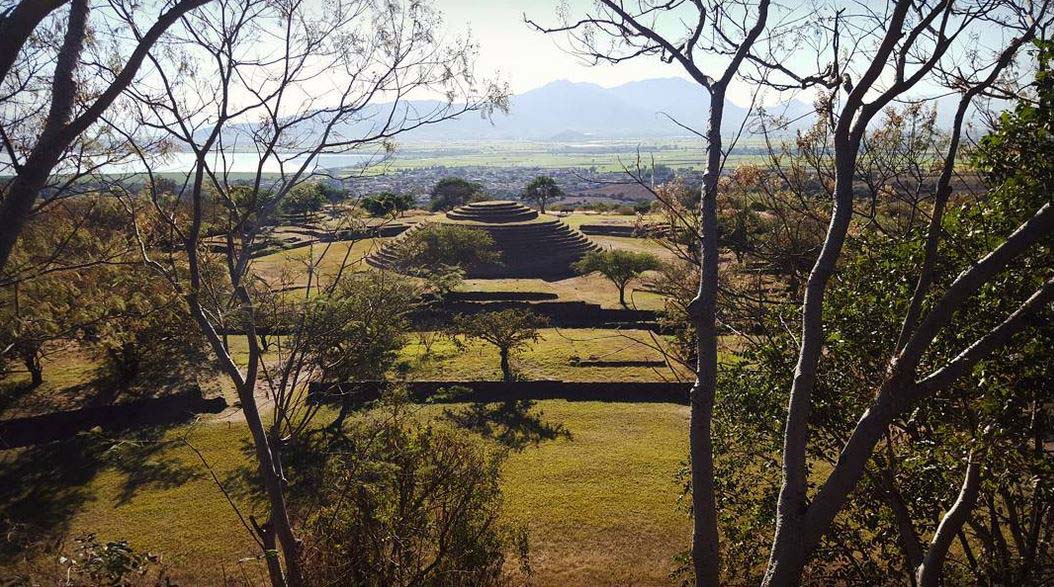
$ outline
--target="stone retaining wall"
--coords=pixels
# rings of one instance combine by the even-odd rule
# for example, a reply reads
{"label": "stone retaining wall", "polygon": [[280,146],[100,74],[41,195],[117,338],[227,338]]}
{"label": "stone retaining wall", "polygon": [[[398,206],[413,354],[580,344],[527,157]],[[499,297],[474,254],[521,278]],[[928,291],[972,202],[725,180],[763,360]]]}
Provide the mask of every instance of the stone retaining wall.
{"label": "stone retaining wall", "polygon": [[[561,399],[571,401],[641,402],[671,403],[687,405],[691,383],[675,382],[572,382],[552,380],[505,382],[491,381],[416,381],[404,383],[412,400],[418,402],[448,403],[459,402],[498,402],[522,400],[540,400]],[[353,405],[358,405],[378,398],[382,390],[394,384],[390,382],[370,381],[339,384],[312,384],[309,390],[309,399],[314,402],[335,403],[346,401]],[[468,389],[467,393],[460,395],[446,395],[438,392],[457,386]]]}
{"label": "stone retaining wall", "polygon": [[227,403],[222,397],[206,399],[197,387],[178,394],[103,406],[91,406],[75,410],[56,412],[30,417],[0,420],[0,449],[17,448],[66,439],[97,427],[109,432],[185,421],[200,413],[218,413],[227,408]]}

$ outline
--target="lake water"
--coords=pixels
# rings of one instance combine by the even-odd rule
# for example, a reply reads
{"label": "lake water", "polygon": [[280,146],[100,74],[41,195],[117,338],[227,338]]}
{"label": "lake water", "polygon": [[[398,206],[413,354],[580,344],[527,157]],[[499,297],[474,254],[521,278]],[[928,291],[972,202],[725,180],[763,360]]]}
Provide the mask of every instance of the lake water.
{"label": "lake water", "polygon": [[[260,161],[259,155],[251,152],[228,153],[222,158],[215,154],[209,156],[209,162],[215,170],[224,169],[232,173],[252,173],[256,171]],[[369,154],[361,153],[325,153],[317,156],[314,162],[314,168],[330,170],[349,167],[359,167],[368,163],[377,161],[377,157]],[[195,162],[195,154],[187,152],[169,154],[161,161],[154,162],[152,166],[155,173],[179,173],[191,171]],[[263,164],[263,172],[268,173],[278,173],[284,168],[287,173],[296,171],[306,158],[283,155],[281,161],[272,156]],[[125,174],[145,172],[146,168],[141,161],[135,160],[102,168],[104,173]]]}
{"label": "lake water", "polygon": [[[325,153],[315,157],[314,170],[332,170],[344,168],[359,168],[368,164],[377,164],[382,162],[381,154],[373,153]],[[217,172],[224,167],[229,173],[254,173],[257,169],[260,159],[256,153],[248,152],[226,153],[225,162],[216,154],[210,155],[209,162]],[[187,152],[170,153],[163,159],[152,162],[151,167],[155,173],[185,173],[192,170],[195,162],[195,154]],[[273,155],[265,163],[262,170],[266,173],[279,173],[283,167],[287,173],[295,172],[306,158],[283,155],[280,162]],[[134,174],[146,172],[146,166],[139,160],[130,158],[122,162],[104,165],[97,171],[104,174]],[[0,153],[0,178],[12,174],[8,158]],[[61,162],[55,170],[56,175],[68,172]]]}

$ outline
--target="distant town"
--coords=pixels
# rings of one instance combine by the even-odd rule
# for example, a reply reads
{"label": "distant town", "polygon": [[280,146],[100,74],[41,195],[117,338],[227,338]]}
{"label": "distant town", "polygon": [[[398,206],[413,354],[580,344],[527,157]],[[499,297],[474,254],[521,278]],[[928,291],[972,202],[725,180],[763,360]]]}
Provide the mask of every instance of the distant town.
{"label": "distant town", "polygon": [[[539,166],[498,167],[494,166],[439,166],[393,170],[381,175],[356,177],[342,182],[352,198],[386,191],[413,194],[418,203],[427,203],[429,191],[438,179],[445,177],[459,177],[482,184],[492,199],[516,199],[530,179],[542,175],[551,176],[568,196],[562,203],[573,204],[582,202],[618,204],[654,199],[648,189],[636,182],[624,171],[600,171],[595,168],[554,168]],[[701,182],[701,172],[689,169],[675,170],[663,165],[657,165],[653,174],[651,169],[647,170],[644,180],[649,184],[659,184],[678,176],[693,184]]]}

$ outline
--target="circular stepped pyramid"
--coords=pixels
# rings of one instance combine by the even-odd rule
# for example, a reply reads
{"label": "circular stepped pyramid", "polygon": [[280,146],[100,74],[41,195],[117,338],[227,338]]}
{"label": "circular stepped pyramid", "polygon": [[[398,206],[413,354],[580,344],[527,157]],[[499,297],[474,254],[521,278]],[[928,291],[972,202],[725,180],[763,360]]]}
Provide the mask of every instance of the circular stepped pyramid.
{"label": "circular stepped pyramid", "polygon": [[[591,251],[599,250],[598,246],[578,231],[571,228],[556,218],[542,217],[534,210],[513,201],[484,201],[461,206],[447,213],[441,219],[430,221],[439,224],[455,224],[482,230],[490,235],[501,255],[502,264],[472,268],[465,276],[473,278],[555,278],[573,275],[572,264]],[[405,237],[429,222],[422,222],[408,230],[377,252],[367,257],[366,262],[375,267],[396,270],[401,266],[398,243]]]}

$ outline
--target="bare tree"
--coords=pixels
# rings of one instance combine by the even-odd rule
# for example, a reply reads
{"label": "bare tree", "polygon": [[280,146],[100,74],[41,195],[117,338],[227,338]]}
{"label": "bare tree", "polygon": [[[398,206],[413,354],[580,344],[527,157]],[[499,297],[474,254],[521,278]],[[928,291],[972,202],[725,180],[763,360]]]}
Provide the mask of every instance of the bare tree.
{"label": "bare tree", "polygon": [[[142,7],[116,1],[96,20],[92,20],[90,0],[22,0],[0,15],[0,144],[8,161],[2,166],[13,172],[14,177],[4,185],[0,209],[0,271],[5,268],[19,234],[57,168],[62,174],[77,176],[85,172],[79,164],[86,161],[84,144],[78,145],[78,139],[96,125],[101,117],[136,78],[147,54],[169,28],[183,17],[211,0],[179,0],[157,15],[146,14]],[[96,28],[109,26],[113,19],[123,16],[150,24],[129,47],[89,46],[88,40]],[[65,21],[64,31],[59,36],[46,29],[50,20]],[[63,15],[58,9],[68,2],[71,8]],[[73,159],[74,164],[59,164],[65,159]],[[102,152],[114,148],[104,142]]]}
{"label": "bare tree", "polygon": [[[221,367],[235,387],[250,429],[270,519],[253,525],[256,539],[266,554],[280,547],[283,557],[266,555],[272,585],[302,585],[299,545],[287,504],[281,450],[287,420],[300,405],[292,394],[297,385],[280,385],[286,395],[272,398],[276,412],[270,426],[265,426],[258,400],[269,392],[257,388],[262,371],[267,369],[257,330],[257,305],[252,286],[255,243],[279,214],[282,202],[294,187],[313,176],[327,176],[319,161],[326,154],[352,154],[358,157],[357,169],[384,159],[393,149],[392,139],[401,133],[473,110],[487,110],[504,102],[504,88],[478,83],[473,75],[474,45],[466,39],[442,39],[438,14],[426,4],[377,3],[361,0],[314,6],[302,1],[225,0],[198,14],[185,17],[177,34],[180,51],[149,52],[148,82],[129,88],[127,94],[136,114],[130,121],[107,120],[131,142],[163,136],[177,150],[193,154],[193,167],[173,199],[150,188],[149,205],[185,253],[183,262],[173,252],[141,246],[145,261],[181,292]],[[222,314],[234,313],[249,354],[243,366],[236,363],[224,342]],[[209,244],[218,245],[221,275],[206,276]],[[234,160],[247,153],[252,157],[247,181],[236,179]],[[207,205],[219,210],[224,221],[216,224],[206,213]],[[407,97],[439,94],[439,101],[411,102]],[[142,153],[150,186],[157,185],[146,153]],[[190,205],[188,225],[177,212],[187,199]],[[218,291],[218,306],[208,304],[208,291]],[[210,243],[202,242],[207,228]]]}
{"label": "bare tree", "polygon": [[[580,17],[565,14],[559,26],[543,26],[527,20],[535,29],[548,33],[566,33],[570,38],[576,51],[595,62],[618,63],[642,56],[658,57],[662,62],[679,64],[709,95],[705,170],[699,206],[700,278],[697,295],[689,306],[689,313],[696,326],[697,377],[691,393],[690,447],[694,521],[692,540],[692,556],[697,585],[719,585],[720,553],[713,471],[711,424],[717,381],[718,341],[717,304],[719,251],[717,235],[719,178],[727,155],[721,133],[728,87],[766,29],[770,6],[769,0],[754,2],[697,1],[647,2],[625,2],[621,0],[601,0],[595,4],[594,10]],[[720,58],[720,64],[709,65],[715,57]]]}

